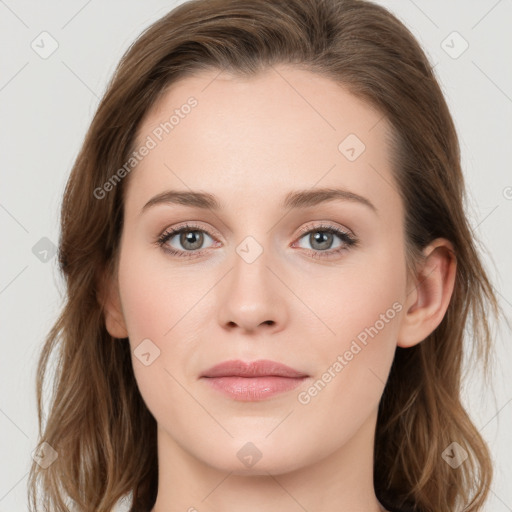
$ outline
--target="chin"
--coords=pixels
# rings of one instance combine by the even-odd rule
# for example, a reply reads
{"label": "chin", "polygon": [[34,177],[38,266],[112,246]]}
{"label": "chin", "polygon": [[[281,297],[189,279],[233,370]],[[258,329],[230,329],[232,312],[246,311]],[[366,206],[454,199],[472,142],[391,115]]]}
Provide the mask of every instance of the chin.
{"label": "chin", "polygon": [[213,457],[207,460],[201,457],[205,463],[216,469],[221,471],[243,476],[268,476],[269,473],[273,475],[288,473],[298,469],[308,464],[308,459],[297,457],[297,454],[304,451],[299,447],[287,446],[286,449],[279,449],[268,442],[235,441],[234,446],[230,446],[218,453],[210,453]]}

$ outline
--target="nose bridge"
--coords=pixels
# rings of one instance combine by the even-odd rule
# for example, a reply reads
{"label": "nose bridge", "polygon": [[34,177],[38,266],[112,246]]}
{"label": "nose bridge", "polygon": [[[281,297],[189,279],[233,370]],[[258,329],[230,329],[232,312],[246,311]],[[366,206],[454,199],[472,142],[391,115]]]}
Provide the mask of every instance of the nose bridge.
{"label": "nose bridge", "polygon": [[[233,270],[231,278],[231,293],[238,294],[238,299],[241,303],[256,300],[262,302],[268,300],[271,291],[273,287],[272,278],[272,274],[268,268],[271,263],[271,257],[268,241],[262,240],[261,242],[251,235],[247,235],[235,248],[235,254],[233,258]],[[261,236],[257,237],[261,240]]]}
{"label": "nose bridge", "polygon": [[[273,257],[269,248],[270,236],[260,242],[255,236],[247,235],[236,247],[232,259],[232,269],[221,291],[219,316],[220,324],[227,325],[235,324],[242,328],[251,330],[262,324],[280,325],[284,320],[283,315],[285,309],[283,291],[279,289],[279,283],[271,269]],[[260,235],[260,240],[265,235]]]}

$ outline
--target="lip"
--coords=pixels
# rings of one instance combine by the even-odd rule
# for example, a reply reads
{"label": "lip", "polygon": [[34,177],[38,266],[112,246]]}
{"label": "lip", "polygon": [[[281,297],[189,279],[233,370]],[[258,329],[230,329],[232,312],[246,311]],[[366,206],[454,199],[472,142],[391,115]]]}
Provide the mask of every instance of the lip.
{"label": "lip", "polygon": [[249,362],[238,360],[229,360],[214,366],[200,375],[200,379],[204,381],[214,389],[237,401],[258,401],[267,399],[277,394],[292,390],[298,386],[310,376],[276,361],[264,360]]}

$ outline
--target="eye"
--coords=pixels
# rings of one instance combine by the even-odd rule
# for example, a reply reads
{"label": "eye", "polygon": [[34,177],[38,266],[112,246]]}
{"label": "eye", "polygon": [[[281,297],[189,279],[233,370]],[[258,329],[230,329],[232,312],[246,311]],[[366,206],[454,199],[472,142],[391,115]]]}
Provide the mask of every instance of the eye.
{"label": "eye", "polygon": [[187,224],[177,228],[167,230],[159,236],[157,243],[166,251],[174,255],[187,257],[192,253],[195,255],[202,254],[203,245],[206,237],[213,241],[213,238],[203,229],[198,226],[191,224]]}
{"label": "eye", "polygon": [[299,240],[303,239],[309,244],[312,257],[328,257],[340,253],[357,244],[357,239],[350,233],[332,225],[318,225],[313,228],[306,226],[302,231],[303,234]]}
{"label": "eye", "polygon": [[[357,245],[358,241],[352,234],[338,227],[328,224],[323,224],[312,227],[308,225],[301,230],[302,235],[300,236],[299,241],[303,239],[310,245],[310,248],[306,248],[313,258],[331,257],[349,249],[351,247]],[[183,257],[192,257],[202,255],[208,248],[203,247],[206,237],[215,242],[215,240],[207,232],[198,225],[188,223],[184,225],[164,231],[155,242],[164,250],[174,256]],[[296,246],[297,242],[291,246]]]}

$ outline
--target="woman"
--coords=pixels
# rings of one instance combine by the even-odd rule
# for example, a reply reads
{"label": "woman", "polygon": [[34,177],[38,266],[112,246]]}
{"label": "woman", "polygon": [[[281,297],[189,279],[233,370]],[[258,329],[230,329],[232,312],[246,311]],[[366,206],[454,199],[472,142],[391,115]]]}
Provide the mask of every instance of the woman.
{"label": "woman", "polygon": [[[59,261],[67,282],[67,302],[45,345],[39,365],[38,391],[41,449],[53,457],[31,467],[30,503],[37,508],[36,486],[43,488],[42,502],[52,510],[109,511],[125,496],[131,511],[217,510],[426,511],[482,510],[492,476],[489,451],[460,401],[464,330],[469,324],[478,358],[485,366],[491,342],[487,317],[499,311],[492,287],[481,264],[463,207],[464,189],[457,136],[451,116],[427,58],[410,32],[384,8],[362,0],[198,0],[181,5],[147,29],[124,55],[98,109],[71,174],[63,200]],[[42,425],[41,392],[50,354],[57,348],[59,363],[48,416]]]}

